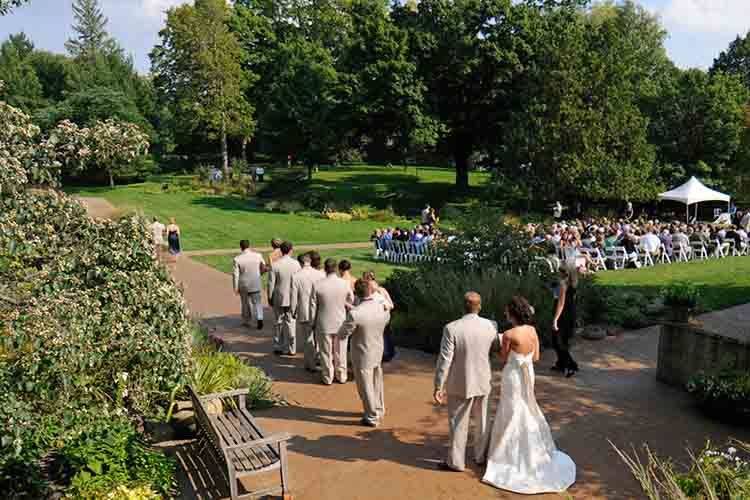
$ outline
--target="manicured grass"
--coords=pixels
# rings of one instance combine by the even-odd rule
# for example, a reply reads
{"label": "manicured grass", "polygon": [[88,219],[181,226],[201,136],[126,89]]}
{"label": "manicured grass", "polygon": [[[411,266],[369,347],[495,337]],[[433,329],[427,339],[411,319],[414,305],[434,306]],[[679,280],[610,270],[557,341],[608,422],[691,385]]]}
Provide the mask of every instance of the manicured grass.
{"label": "manicured grass", "polygon": [[[317,217],[312,214],[289,214],[265,211],[262,207],[269,199],[245,199],[238,196],[209,194],[191,189],[192,176],[161,176],[153,181],[116,187],[68,188],[68,192],[79,195],[104,197],[119,208],[139,211],[150,217],[157,216],[165,223],[171,217],[175,218],[183,233],[183,249],[188,250],[235,248],[241,238],[249,239],[252,245],[265,247],[273,237],[292,240],[295,244],[343,243],[367,241],[373,230],[379,227],[414,224],[403,219],[389,222],[365,221],[337,222]],[[409,207],[409,212],[418,211],[426,201],[437,205],[436,200],[452,199],[454,172],[450,169],[410,167],[406,173],[401,167],[354,166],[350,167],[325,168],[316,173],[312,184],[299,183],[290,187],[299,195],[308,191],[329,192],[335,200],[383,207],[388,205]],[[475,188],[487,179],[487,174],[472,172],[471,181]],[[170,185],[166,192],[161,188],[164,184]],[[279,196],[278,201],[289,199]]]}
{"label": "manicured grass", "polygon": [[596,275],[596,283],[600,286],[639,290],[651,294],[656,293],[674,283],[687,282],[701,287],[700,307],[705,311],[712,311],[750,302],[750,257],[744,256],[683,263],[677,263],[639,269],[601,272]]}
{"label": "manicured grass", "polygon": [[[334,258],[338,260],[347,259],[352,263],[352,272],[354,276],[359,277],[366,271],[374,271],[377,279],[381,283],[386,280],[395,269],[406,269],[406,267],[393,265],[373,259],[373,251],[370,249],[336,249],[323,251],[321,254],[324,260],[327,258]],[[212,255],[210,256],[201,256],[193,257],[194,259],[211,266],[222,272],[232,274],[232,260],[234,256],[230,255]]]}

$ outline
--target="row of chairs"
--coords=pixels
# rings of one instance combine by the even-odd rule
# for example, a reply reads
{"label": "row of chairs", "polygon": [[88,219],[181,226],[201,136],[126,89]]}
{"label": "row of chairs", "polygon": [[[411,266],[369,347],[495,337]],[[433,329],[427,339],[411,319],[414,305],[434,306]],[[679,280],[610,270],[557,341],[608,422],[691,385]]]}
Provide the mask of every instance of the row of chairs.
{"label": "row of chairs", "polygon": [[375,239],[375,259],[400,264],[406,264],[420,262],[428,260],[434,260],[436,256],[435,246],[431,243],[407,242],[391,240],[380,241]]}
{"label": "row of chairs", "polygon": [[[638,267],[649,267],[658,264],[669,264],[673,262],[688,262],[694,260],[706,260],[710,258],[722,258],[730,256],[750,255],[750,245],[744,243],[738,249],[735,242],[732,238],[723,241],[715,240],[707,246],[702,242],[698,241],[690,242],[690,245],[676,244],[673,248],[672,257],[669,256],[664,245],[661,245],[658,254],[650,253],[639,247],[637,255],[629,254],[623,246],[608,248],[604,253],[596,248],[577,248],[578,255],[589,263],[591,271],[608,270],[607,261],[611,262],[614,269],[623,269],[632,261],[637,262]],[[554,265],[546,258],[538,257],[533,264],[544,268],[548,267],[550,271],[554,272]],[[570,257],[564,254],[563,258]]]}

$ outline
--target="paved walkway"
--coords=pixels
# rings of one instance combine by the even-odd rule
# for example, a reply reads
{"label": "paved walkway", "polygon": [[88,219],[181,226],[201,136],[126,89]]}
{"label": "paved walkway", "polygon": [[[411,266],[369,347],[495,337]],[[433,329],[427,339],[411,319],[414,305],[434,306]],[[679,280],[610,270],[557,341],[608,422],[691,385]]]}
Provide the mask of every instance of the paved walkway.
{"label": "paved walkway", "polygon": [[[261,332],[241,328],[238,299],[232,294],[229,276],[183,256],[174,267],[175,279],[182,284],[190,309],[212,331],[223,338],[227,349],[265,369],[275,380],[275,390],[289,401],[289,405],[255,412],[266,432],[289,432],[295,436],[290,445],[290,464],[294,497],[305,500],[396,499],[441,500],[474,498],[515,499],[526,498],[501,491],[480,483],[481,469],[461,473],[435,471],[435,464],[444,457],[447,440],[447,411],[431,404],[434,356],[401,348],[398,358],[385,366],[385,393],[389,412],[383,427],[371,430],[357,425],[362,411],[353,383],[323,387],[315,376],[303,370],[301,358],[278,358],[271,353],[270,326]],[[575,379],[564,379],[548,371],[553,355],[549,350],[538,365],[537,394],[560,448],[569,453],[578,466],[578,481],[569,493],[575,499],[606,498],[610,499],[643,498],[641,492],[608,443],[609,439],[624,450],[647,442],[656,453],[685,460],[684,446],[701,447],[707,438],[722,443],[730,436],[750,440],[750,430],[731,428],[708,419],[696,411],[685,392],[655,382],[658,329],[651,328],[596,342],[579,341],[574,353],[583,371]],[[189,498],[217,498],[227,495],[225,486],[211,482],[212,475],[193,471],[195,490],[185,494]],[[195,464],[195,455],[182,450],[181,459],[186,465]],[[546,495],[533,498],[560,499],[559,495]]]}
{"label": "paved walkway", "polygon": [[90,217],[99,218],[111,218],[119,213],[119,209],[105,199],[100,197],[85,197],[76,196],[73,197],[83,203]]}
{"label": "paved walkway", "polygon": [[[324,251],[333,249],[337,250],[344,249],[365,249],[374,248],[372,242],[363,242],[359,243],[337,243],[329,244],[303,245],[295,246],[296,253],[312,250]],[[185,256],[190,257],[197,256],[220,255],[234,255],[238,253],[238,248],[232,249],[221,249],[201,250],[187,251],[183,252]],[[257,252],[267,253],[273,250],[271,247],[255,248]]]}

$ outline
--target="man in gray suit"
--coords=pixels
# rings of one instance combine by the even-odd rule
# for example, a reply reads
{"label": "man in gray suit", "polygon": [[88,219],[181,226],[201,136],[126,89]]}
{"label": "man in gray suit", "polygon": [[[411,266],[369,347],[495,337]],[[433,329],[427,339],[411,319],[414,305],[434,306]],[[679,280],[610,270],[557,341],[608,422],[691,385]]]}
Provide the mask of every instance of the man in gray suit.
{"label": "man in gray suit", "polygon": [[338,333],[347,316],[347,304],[353,303],[353,294],[349,283],[337,276],[338,262],[334,259],[326,259],[325,266],[326,278],[313,284],[310,307],[315,327],[315,334],[320,354],[322,382],[326,385],[330,385],[335,378],[339,383],[345,383],[347,379],[347,339],[338,337]]}
{"label": "man in gray suit", "polygon": [[296,322],[298,335],[304,342],[304,367],[309,371],[314,371],[317,357],[316,344],[313,333],[313,317],[310,305],[313,285],[325,277],[325,273],[320,268],[320,255],[316,252],[310,252],[302,256],[303,268],[292,277],[292,285],[291,310]]}
{"label": "man in gray suit", "polygon": [[249,240],[241,240],[240,245],[242,253],[233,259],[233,289],[240,297],[243,322],[244,326],[249,326],[252,316],[256,317],[258,330],[263,329],[263,306],[261,296],[261,276],[266,270],[262,255],[250,249]]}
{"label": "man in gray suit", "polygon": [[370,427],[377,427],[381,422],[385,414],[385,409],[383,391],[383,374],[381,366],[384,348],[384,331],[390,319],[390,314],[383,303],[372,299],[373,286],[371,281],[358,280],[355,284],[355,292],[360,304],[349,311],[347,319],[338,333],[343,338],[351,337],[351,356],[354,376],[358,392],[364,408],[364,415],[360,423]]}
{"label": "man in gray suit", "polygon": [[444,328],[440,353],[437,363],[434,396],[436,403],[441,404],[447,399],[449,418],[450,452],[448,460],[441,464],[442,468],[462,472],[465,468],[465,458],[470,418],[474,417],[476,428],[474,439],[474,459],[478,464],[485,463],[489,436],[488,413],[488,396],[491,390],[490,350],[499,342],[497,323],[480,317],[481,297],[477,292],[468,292],[464,298],[466,314],[460,319],[449,324]]}
{"label": "man in gray suit", "polygon": [[290,242],[284,241],[280,248],[282,257],[273,262],[270,273],[269,282],[269,300],[274,309],[276,320],[274,335],[274,352],[277,354],[296,355],[296,327],[291,308],[292,298],[292,276],[302,268],[299,263],[291,257],[293,247]]}

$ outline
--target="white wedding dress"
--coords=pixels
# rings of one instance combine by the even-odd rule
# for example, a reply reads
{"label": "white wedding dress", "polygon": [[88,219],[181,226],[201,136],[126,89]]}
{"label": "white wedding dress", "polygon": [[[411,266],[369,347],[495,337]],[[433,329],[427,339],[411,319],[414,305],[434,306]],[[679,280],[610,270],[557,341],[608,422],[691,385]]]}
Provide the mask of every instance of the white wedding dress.
{"label": "white wedding dress", "polygon": [[511,351],[502,373],[501,394],[493,426],[487,461],[487,468],[482,481],[498,488],[521,494],[556,493],[563,492],[575,482],[576,466],[569,456],[557,450],[548,425],[536,401],[534,393],[534,382],[533,353],[524,355]]}

